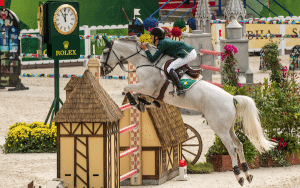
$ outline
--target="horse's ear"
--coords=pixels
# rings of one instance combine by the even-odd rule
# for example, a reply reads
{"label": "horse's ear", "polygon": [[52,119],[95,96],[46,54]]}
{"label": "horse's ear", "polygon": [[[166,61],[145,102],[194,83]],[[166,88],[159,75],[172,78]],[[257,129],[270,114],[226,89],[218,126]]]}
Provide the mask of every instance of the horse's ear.
{"label": "horse's ear", "polygon": [[103,39],[106,45],[104,46],[109,47],[110,47],[111,43],[111,41],[104,35],[102,35],[102,39]]}
{"label": "horse's ear", "polygon": [[133,35],[134,40],[137,40],[138,42],[139,38],[135,35]]}

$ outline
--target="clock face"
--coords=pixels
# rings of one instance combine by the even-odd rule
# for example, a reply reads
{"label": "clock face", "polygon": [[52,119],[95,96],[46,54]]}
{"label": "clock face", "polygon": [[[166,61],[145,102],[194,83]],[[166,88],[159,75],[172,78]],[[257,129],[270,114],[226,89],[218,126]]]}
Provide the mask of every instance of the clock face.
{"label": "clock face", "polygon": [[59,6],[55,12],[54,15],[53,19],[54,25],[56,29],[60,34],[67,35],[73,32],[75,29],[78,23],[78,16],[76,11],[73,6],[66,4]]}
{"label": "clock face", "polygon": [[43,30],[43,4],[40,4],[38,8],[37,18],[38,26],[39,34],[41,34],[42,36]]}

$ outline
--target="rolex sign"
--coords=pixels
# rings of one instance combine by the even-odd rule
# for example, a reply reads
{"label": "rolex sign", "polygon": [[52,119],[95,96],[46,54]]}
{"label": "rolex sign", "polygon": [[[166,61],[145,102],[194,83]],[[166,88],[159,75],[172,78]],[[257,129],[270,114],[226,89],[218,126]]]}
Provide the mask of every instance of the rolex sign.
{"label": "rolex sign", "polygon": [[49,28],[46,33],[49,39],[47,43],[47,55],[55,60],[72,59],[78,59],[80,56],[80,49],[79,26],[79,2],[63,1],[49,1],[45,3],[45,8],[47,12],[47,17],[48,17],[46,22]]}

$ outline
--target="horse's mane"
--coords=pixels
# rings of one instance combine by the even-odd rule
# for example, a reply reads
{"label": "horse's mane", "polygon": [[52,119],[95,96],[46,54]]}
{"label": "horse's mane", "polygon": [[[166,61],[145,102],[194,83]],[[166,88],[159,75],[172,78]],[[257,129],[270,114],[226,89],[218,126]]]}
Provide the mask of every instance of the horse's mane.
{"label": "horse's mane", "polygon": [[[125,42],[129,42],[127,41],[131,42],[135,42],[139,44],[140,45],[141,43],[139,42],[139,38],[135,35],[131,36],[127,36],[117,39],[120,41]],[[151,49],[156,49],[156,48],[155,46],[148,43],[146,43],[147,47]]]}

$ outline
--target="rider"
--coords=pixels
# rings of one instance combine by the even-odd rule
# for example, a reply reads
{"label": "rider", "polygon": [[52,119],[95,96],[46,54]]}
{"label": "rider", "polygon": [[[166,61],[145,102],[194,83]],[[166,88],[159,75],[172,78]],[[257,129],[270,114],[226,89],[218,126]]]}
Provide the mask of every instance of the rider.
{"label": "rider", "polygon": [[172,79],[177,87],[178,91],[177,95],[181,97],[185,97],[185,93],[182,87],[179,79],[177,74],[175,70],[188,63],[194,60],[197,56],[196,52],[194,48],[188,45],[183,42],[170,40],[171,39],[165,39],[165,33],[163,29],[158,27],[155,27],[151,32],[151,41],[152,39],[154,45],[157,46],[157,50],[154,55],[151,54],[147,47],[143,42],[140,47],[145,50],[147,56],[151,62],[155,62],[159,57],[163,53],[171,56],[177,59],[172,62],[167,69],[167,71],[172,78]]}

